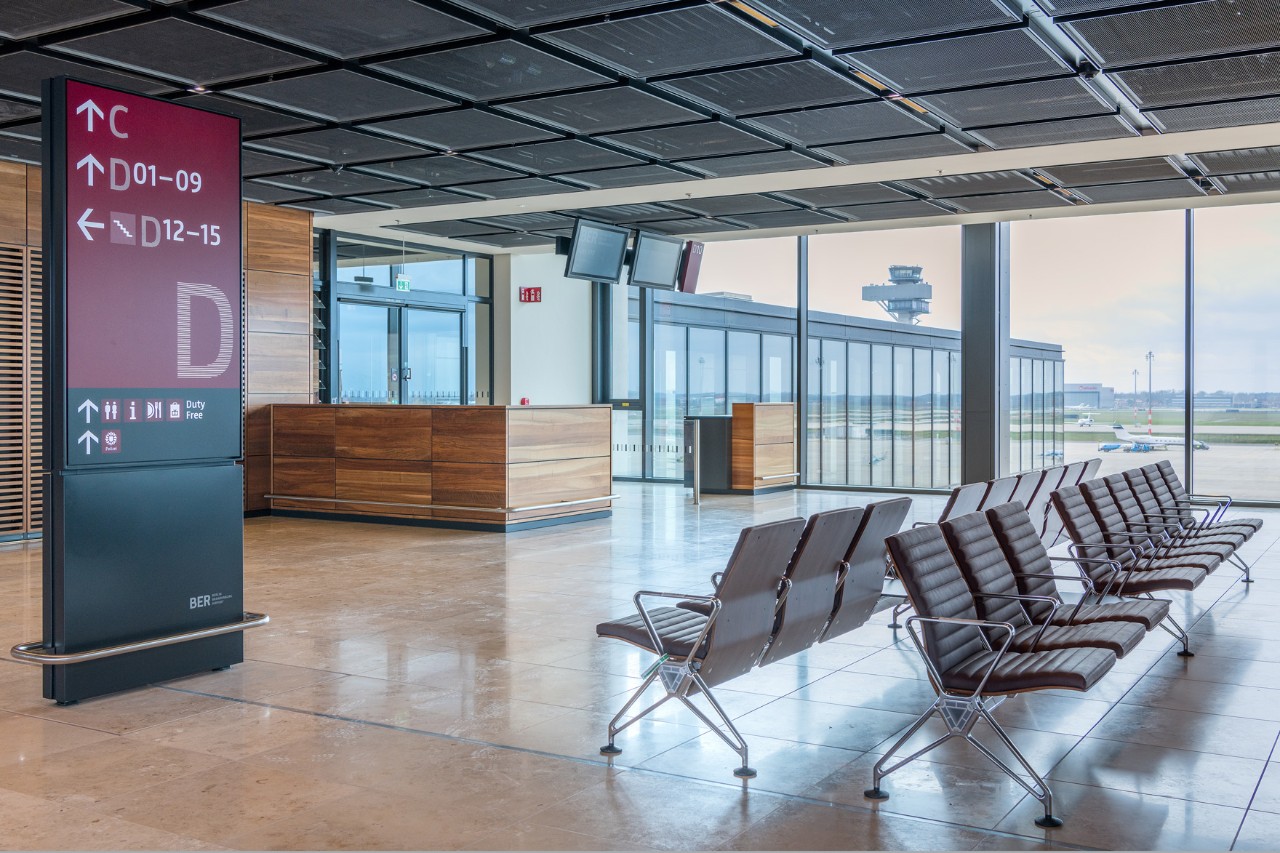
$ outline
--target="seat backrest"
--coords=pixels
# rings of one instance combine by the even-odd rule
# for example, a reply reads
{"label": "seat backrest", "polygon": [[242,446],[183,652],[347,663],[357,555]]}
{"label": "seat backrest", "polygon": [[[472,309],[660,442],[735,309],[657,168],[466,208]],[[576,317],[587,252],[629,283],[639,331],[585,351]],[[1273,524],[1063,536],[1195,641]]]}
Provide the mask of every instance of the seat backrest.
{"label": "seat backrest", "polygon": [[1102,462],[1101,458],[1096,457],[1088,460],[1084,463],[1084,469],[1081,474],[1080,478],[1077,482],[1077,484],[1089,481],[1095,477],[1101,466]]}
{"label": "seat backrest", "polygon": [[1011,498],[1019,480],[1019,476],[1011,476],[990,481],[988,489],[980,505],[975,509],[982,509],[989,506],[994,506],[1006,502]]}
{"label": "seat backrest", "polygon": [[1130,469],[1123,472],[1125,479],[1146,519],[1150,523],[1160,524],[1167,529],[1176,528],[1177,524],[1170,518],[1160,517],[1161,508],[1158,500],[1142,469]]}
{"label": "seat backrest", "polygon": [[864,514],[863,507],[849,507],[815,514],[810,518],[786,572],[791,586],[778,612],[773,639],[761,660],[762,665],[776,661],[802,651],[817,642],[829,619],[836,593],[837,583],[847,554],[850,550]]}
{"label": "seat backrest", "polygon": [[1140,526],[1149,523],[1144,510],[1123,472],[1107,475],[1102,480],[1120,510],[1127,525],[1133,530],[1138,532],[1148,530],[1154,532],[1154,528],[1147,528]]}
{"label": "seat backrest", "polygon": [[[974,597],[974,605],[979,618],[996,622],[1008,622],[1018,628],[1031,624],[1020,601],[1006,598],[990,598],[986,596],[1019,594],[1014,574],[984,512],[977,512],[954,518],[940,524],[945,539]],[[988,632],[988,639],[994,644],[1000,642],[1005,632],[993,629]]]}
{"label": "seat backrest", "polygon": [[977,510],[982,503],[989,484],[985,482],[960,485],[953,490],[938,520],[944,520],[954,515],[959,515]]}
{"label": "seat backrest", "polygon": [[[1050,493],[1061,485],[1067,468],[1060,466],[1046,470],[1036,490],[1029,500],[1022,501],[1032,524],[1035,526],[1038,536],[1044,536],[1050,524],[1049,519],[1051,512]],[[1061,522],[1056,520],[1056,528],[1054,532],[1054,539],[1061,528]]]}
{"label": "seat backrest", "polygon": [[[1020,594],[1043,596],[1061,600],[1055,582],[1050,578],[1033,576],[1051,574],[1053,566],[1035,528],[1035,521],[1019,503],[1011,502],[986,510],[986,515],[1014,575]],[[1052,606],[1046,602],[1024,602],[1024,607],[1035,622],[1042,622],[1049,617]]]}
{"label": "seat backrest", "polygon": [[1175,502],[1182,502],[1189,496],[1171,463],[1167,460],[1162,460],[1156,464],[1158,472],[1166,484]]}
{"label": "seat backrest", "polygon": [[[1056,490],[1052,496],[1053,504],[1063,522],[1067,535],[1077,546],[1076,550],[1079,556],[1094,559],[1119,559],[1120,555],[1096,544],[1103,542],[1103,533],[1079,486],[1067,486]],[[1108,573],[1106,566],[1086,564],[1085,569],[1094,580],[1098,580]]]}
{"label": "seat backrest", "polygon": [[1177,512],[1183,519],[1190,520],[1193,516],[1186,507],[1179,504],[1173,492],[1158,465],[1154,463],[1139,469],[1146,479],[1162,509],[1168,512]]}
{"label": "seat backrest", "polygon": [[1114,544],[1134,544],[1142,548],[1148,540],[1140,538],[1131,538],[1125,535],[1129,533],[1143,534],[1142,530],[1131,530],[1121,509],[1104,480],[1096,479],[1082,483],[1079,487],[1102,532],[1104,541]]}
{"label": "seat backrest", "polygon": [[[927,617],[976,619],[977,615],[970,589],[954,559],[938,526],[929,525],[912,528],[887,538],[886,545],[917,615]],[[935,668],[943,677],[943,688],[947,687],[946,672],[988,648],[981,632],[965,625],[924,623],[922,628],[925,650]]]}
{"label": "seat backrest", "polygon": [[742,531],[715,593],[722,606],[708,637],[700,673],[710,687],[749,672],[772,633],[780,584],[806,524],[801,517],[749,527]]}
{"label": "seat backrest", "polygon": [[885,573],[885,539],[901,529],[912,504],[911,498],[904,497],[870,503],[865,509],[859,529],[845,559],[849,567],[843,584],[837,592],[829,623],[822,637],[824,641],[860,627],[869,619],[882,593]]}
{"label": "seat backrest", "polygon": [[1085,461],[1069,463],[1065,468],[1063,476],[1060,483],[1061,486],[1071,486],[1078,485],[1085,470],[1087,464]]}
{"label": "seat backrest", "polygon": [[[1001,503],[1006,503],[1012,501],[1017,501],[1025,505],[1029,502],[1048,473],[1044,469],[1021,474],[1013,491],[1009,498]],[[984,509],[998,504],[986,503]]]}

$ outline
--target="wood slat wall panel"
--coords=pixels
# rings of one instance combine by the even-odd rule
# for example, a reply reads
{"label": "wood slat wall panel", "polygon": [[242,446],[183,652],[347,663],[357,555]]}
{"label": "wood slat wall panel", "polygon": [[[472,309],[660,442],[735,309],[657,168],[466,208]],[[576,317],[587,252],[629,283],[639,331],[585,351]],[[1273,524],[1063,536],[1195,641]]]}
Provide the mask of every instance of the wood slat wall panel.
{"label": "wood slat wall panel", "polygon": [[301,276],[310,281],[312,269],[311,224],[312,220],[310,212],[259,204],[246,204],[245,209],[245,269],[276,272]]}
{"label": "wood slat wall panel", "polygon": [[19,163],[0,161],[0,242],[16,246],[27,245],[28,218],[27,165]]}
{"label": "wood slat wall panel", "polygon": [[270,332],[306,335],[311,335],[312,305],[312,284],[310,276],[291,275],[261,270],[247,269],[245,273],[246,287],[246,328],[248,332]]}
{"label": "wood slat wall panel", "polygon": [[26,172],[26,244],[37,250],[42,248],[42,174],[39,167],[27,165]]}
{"label": "wood slat wall panel", "polygon": [[26,475],[28,502],[26,528],[31,531],[43,529],[43,479],[42,475],[44,430],[43,417],[44,383],[43,372],[43,324],[44,316],[43,261],[42,250],[30,247],[27,252],[26,320],[27,350],[26,406],[27,422],[26,451]]}
{"label": "wood slat wall panel", "polygon": [[312,342],[310,335],[251,332],[246,335],[246,392],[251,393],[288,394],[313,394],[314,388],[310,365]]}
{"label": "wood slat wall panel", "polygon": [[[0,245],[0,535],[18,535],[27,529],[28,512],[27,449],[27,395],[28,373],[26,363],[27,331],[27,249],[17,245]],[[0,181],[10,178],[10,170],[4,169],[0,171]]]}

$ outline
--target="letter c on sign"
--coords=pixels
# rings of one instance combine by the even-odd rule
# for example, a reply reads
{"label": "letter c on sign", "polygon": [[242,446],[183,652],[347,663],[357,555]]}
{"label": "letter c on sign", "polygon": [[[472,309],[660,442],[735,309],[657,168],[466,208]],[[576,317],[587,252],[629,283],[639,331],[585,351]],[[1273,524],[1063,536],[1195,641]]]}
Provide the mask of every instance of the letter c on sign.
{"label": "letter c on sign", "polygon": [[123,139],[129,138],[128,133],[121,130],[117,127],[117,115],[121,113],[128,113],[128,108],[121,105],[117,105],[112,107],[109,113],[109,126],[112,134],[118,138]]}
{"label": "letter c on sign", "polygon": [[[226,372],[231,362],[235,340],[235,332],[230,301],[220,289],[208,284],[177,282],[177,374],[178,378],[203,379],[215,378]],[[217,357],[210,364],[196,365],[191,364],[192,345],[192,327],[191,312],[192,300],[197,297],[209,299],[215,304],[219,317],[219,344]]]}

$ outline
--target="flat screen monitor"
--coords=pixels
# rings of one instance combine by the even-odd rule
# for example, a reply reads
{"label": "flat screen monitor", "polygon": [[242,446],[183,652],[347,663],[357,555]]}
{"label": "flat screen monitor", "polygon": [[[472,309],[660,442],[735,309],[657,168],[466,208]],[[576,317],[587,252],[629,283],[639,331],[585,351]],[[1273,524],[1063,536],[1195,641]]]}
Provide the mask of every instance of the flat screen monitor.
{"label": "flat screen monitor", "polygon": [[614,225],[580,219],[576,220],[565,273],[565,277],[610,283],[619,282],[630,233],[629,229]]}
{"label": "flat screen monitor", "polygon": [[635,244],[631,272],[630,283],[634,285],[675,290],[685,241],[677,238],[638,231]]}

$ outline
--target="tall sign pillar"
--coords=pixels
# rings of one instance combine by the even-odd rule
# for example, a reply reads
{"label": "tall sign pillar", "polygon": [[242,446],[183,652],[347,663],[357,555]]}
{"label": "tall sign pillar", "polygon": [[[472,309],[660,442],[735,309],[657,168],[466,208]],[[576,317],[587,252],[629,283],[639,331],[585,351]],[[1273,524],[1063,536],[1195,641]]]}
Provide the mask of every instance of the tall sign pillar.
{"label": "tall sign pillar", "polygon": [[44,641],[15,648],[15,656],[45,663],[45,697],[65,703],[243,661],[243,629],[266,619],[243,611],[242,472],[235,462],[242,454],[242,306],[239,121],[230,117],[59,77],[44,84],[46,303]]}

